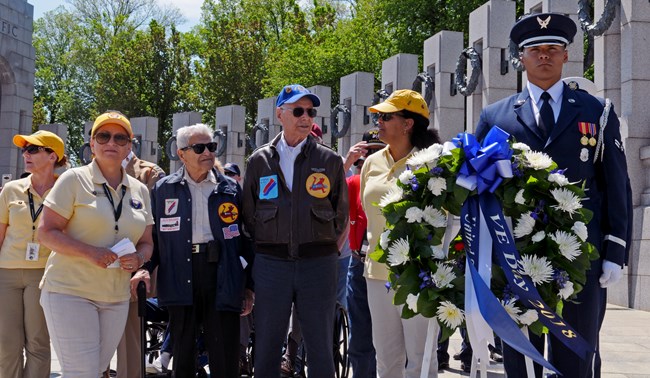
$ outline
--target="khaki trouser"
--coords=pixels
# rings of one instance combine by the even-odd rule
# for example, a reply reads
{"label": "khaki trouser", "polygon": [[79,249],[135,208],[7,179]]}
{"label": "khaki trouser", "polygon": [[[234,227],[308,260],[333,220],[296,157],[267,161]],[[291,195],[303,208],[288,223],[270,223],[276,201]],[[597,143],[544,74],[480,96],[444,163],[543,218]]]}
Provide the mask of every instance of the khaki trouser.
{"label": "khaki trouser", "polygon": [[[51,355],[50,348],[50,340],[43,311],[39,303],[40,295],[39,283],[43,275],[44,269],[0,269],[0,302],[2,306],[0,312],[0,377],[5,378],[23,377],[28,378],[46,378],[50,376]],[[26,362],[23,357],[23,348],[25,352]]]}

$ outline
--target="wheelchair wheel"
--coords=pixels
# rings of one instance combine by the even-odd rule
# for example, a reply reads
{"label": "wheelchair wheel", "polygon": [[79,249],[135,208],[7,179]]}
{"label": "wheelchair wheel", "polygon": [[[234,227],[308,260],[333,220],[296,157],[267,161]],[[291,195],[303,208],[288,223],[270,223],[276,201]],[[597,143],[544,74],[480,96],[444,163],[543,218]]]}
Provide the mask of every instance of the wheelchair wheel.
{"label": "wheelchair wheel", "polygon": [[337,303],[335,318],[333,341],[334,341],[333,350],[335,369],[335,374],[336,378],[347,378],[350,370],[350,362],[347,355],[348,349],[348,333],[349,329],[347,312],[341,305]]}
{"label": "wheelchair wheel", "polygon": [[151,364],[160,354],[160,352],[164,339],[164,335],[166,327],[166,323],[151,322],[147,322],[145,332],[145,338],[146,340],[145,351],[147,359]]}

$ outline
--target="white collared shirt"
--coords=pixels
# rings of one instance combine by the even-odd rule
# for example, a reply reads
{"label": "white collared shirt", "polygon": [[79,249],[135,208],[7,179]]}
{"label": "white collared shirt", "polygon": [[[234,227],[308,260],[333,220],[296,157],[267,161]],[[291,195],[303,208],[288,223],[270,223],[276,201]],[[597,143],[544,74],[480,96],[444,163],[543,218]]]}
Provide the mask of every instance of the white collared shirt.
{"label": "white collared shirt", "polygon": [[[563,96],[563,81],[561,79],[546,91],[550,94],[551,98],[549,102],[553,111],[555,121],[557,122],[561,107]],[[540,110],[543,103],[541,96],[544,90],[528,81],[527,86],[530,96],[533,100],[531,102],[536,121],[539,125]]]}
{"label": "white collared shirt", "polygon": [[286,141],[284,137],[284,132],[277,144],[277,150],[280,158],[280,162],[279,162],[286,184],[290,191],[292,191],[294,168],[295,161],[297,157],[300,153],[307,139],[306,138],[294,147],[289,146]]}
{"label": "white collared shirt", "polygon": [[210,226],[208,207],[208,198],[215,188],[217,182],[214,173],[210,170],[206,178],[202,182],[198,183],[193,180],[185,169],[184,176],[189,188],[192,200],[192,244],[206,243],[214,239]]}

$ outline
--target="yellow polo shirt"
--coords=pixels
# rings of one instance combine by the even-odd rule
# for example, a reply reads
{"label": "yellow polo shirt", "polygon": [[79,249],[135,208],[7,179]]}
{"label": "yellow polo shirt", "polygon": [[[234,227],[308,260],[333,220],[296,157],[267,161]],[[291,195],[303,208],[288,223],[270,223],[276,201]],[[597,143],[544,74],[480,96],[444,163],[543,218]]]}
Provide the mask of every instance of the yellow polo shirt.
{"label": "yellow polo shirt", "polygon": [[[373,205],[373,203],[379,203],[381,198],[388,192],[391,187],[395,187],[399,176],[406,168],[406,161],[417,149],[415,148],[405,157],[395,163],[387,147],[385,148],[369,156],[364,163],[360,175],[360,185],[362,206],[367,217],[367,237],[369,244],[368,254],[374,251],[379,242],[379,238],[385,227],[386,221],[378,206]],[[388,281],[388,269],[384,263],[379,263],[367,257],[365,263],[364,276],[367,278]]]}
{"label": "yellow polo shirt", "polygon": [[[123,186],[127,188],[124,196],[121,215],[118,224],[119,232],[115,231],[114,210],[101,185],[107,182],[94,160],[89,165],[71,169],[62,174],[45,200],[46,206],[68,220],[65,232],[72,237],[80,241],[91,245],[110,248],[126,236],[136,245],[144,232],[146,226],[154,223],[151,213],[150,199],[147,187],[136,179],[128,175],[122,169],[122,181],[116,190],[107,185],[114,201],[116,208],[120,200]],[[129,287],[130,273],[119,268],[106,269],[96,266],[86,258],[67,255],[53,251],[48,260],[41,286],[43,290],[77,296],[97,301],[108,302],[128,301],[130,297]]]}
{"label": "yellow polo shirt", "polygon": [[[32,192],[35,212],[44,201],[32,187],[31,177],[9,181],[0,193],[0,222],[7,225],[5,236],[0,249],[0,268],[13,269],[43,269],[50,254],[51,250],[41,244],[39,250],[39,259],[32,261],[26,260],[27,244],[33,241],[38,243],[38,233],[32,229],[33,225],[37,226],[40,219],[40,213],[34,224],[32,220],[28,196],[28,191]],[[48,196],[49,190],[43,195]]]}

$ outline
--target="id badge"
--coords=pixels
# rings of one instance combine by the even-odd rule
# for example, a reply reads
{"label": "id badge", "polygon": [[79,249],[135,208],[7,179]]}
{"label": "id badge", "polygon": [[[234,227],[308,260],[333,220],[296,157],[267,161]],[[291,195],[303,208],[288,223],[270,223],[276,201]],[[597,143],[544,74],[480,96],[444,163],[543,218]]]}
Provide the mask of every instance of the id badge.
{"label": "id badge", "polygon": [[39,254],[40,244],[38,243],[28,243],[27,245],[25,259],[28,261],[38,261],[39,259]]}

